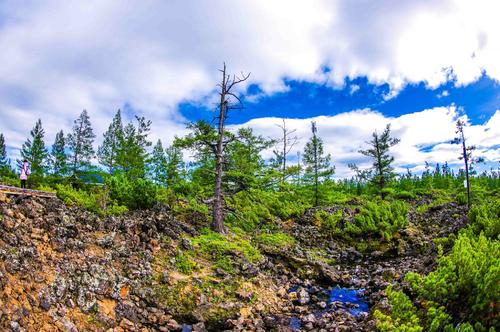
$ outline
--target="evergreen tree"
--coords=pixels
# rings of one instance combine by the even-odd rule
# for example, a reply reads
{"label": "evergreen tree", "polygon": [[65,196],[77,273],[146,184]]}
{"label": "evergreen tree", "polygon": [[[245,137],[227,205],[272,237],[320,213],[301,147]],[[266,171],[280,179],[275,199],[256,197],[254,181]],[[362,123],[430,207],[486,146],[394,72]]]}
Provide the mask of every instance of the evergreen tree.
{"label": "evergreen tree", "polygon": [[143,117],[136,116],[137,124],[137,128],[132,123],[128,123],[123,130],[123,137],[120,139],[118,152],[116,160],[116,165],[127,174],[130,179],[144,178],[146,174],[146,165],[148,157],[148,148],[153,144],[147,139],[150,130],[151,122]]}
{"label": "evergreen tree", "polygon": [[97,155],[100,163],[105,166],[109,169],[110,173],[113,173],[114,169],[116,166],[119,152],[120,148],[120,144],[123,140],[124,131],[121,116],[121,112],[122,111],[118,110],[113,119],[108,129],[104,134],[104,139],[102,145],[98,147]]}
{"label": "evergreen tree", "polygon": [[168,166],[167,159],[164,148],[163,149],[162,143],[159,138],[152,152],[151,157],[149,160],[149,172],[154,182],[160,185],[166,185],[168,177]]}
{"label": "evergreen tree", "polygon": [[0,134],[0,170],[5,170],[5,169],[10,167],[9,164],[10,164],[8,158],[7,160],[6,146],[4,136],[1,132]]}
{"label": "evergreen tree", "polygon": [[167,170],[167,186],[171,188],[179,185],[182,181],[184,176],[183,171],[184,167],[184,163],[182,153],[178,147],[174,144],[164,150],[166,154]]}
{"label": "evergreen tree", "polygon": [[319,185],[322,180],[330,177],[334,172],[334,168],[330,164],[331,158],[330,154],[325,155],[324,152],[322,139],[317,136],[317,129],[316,124],[313,120],[311,123],[312,135],[311,139],[306,144],[302,159],[305,166],[305,180],[312,180],[314,185],[314,205],[317,206],[319,201]]}
{"label": "evergreen tree", "polygon": [[55,141],[51,149],[51,159],[52,173],[56,175],[62,176],[66,175],[68,170],[67,163],[67,156],[65,150],[66,146],[66,142],[64,134],[62,130],[56,134]]}
{"label": "evergreen tree", "polygon": [[[186,128],[191,132],[183,138],[176,138],[174,142],[174,148],[187,149],[193,152],[192,156],[194,161],[190,163],[190,174],[192,183],[196,186],[197,191],[199,195],[206,197],[207,194],[213,193],[214,189],[214,182],[215,176],[214,172],[215,162],[215,149],[217,138],[217,133],[215,128],[206,121],[201,120],[194,123],[189,123]],[[228,142],[234,139],[234,135],[227,131],[224,131],[225,141]]]}
{"label": "evergreen tree", "polygon": [[383,190],[386,186],[395,176],[394,169],[392,165],[394,158],[393,156],[389,155],[389,149],[393,146],[399,143],[399,139],[390,137],[390,124],[388,124],[381,135],[378,135],[376,131],[372,134],[372,140],[366,143],[371,147],[369,149],[358,151],[362,154],[373,159],[372,168],[365,172],[359,171],[355,165],[350,165],[350,167],[356,170],[364,178],[368,178],[370,182],[377,186],[379,192],[382,198],[384,198],[385,194]]}
{"label": "evergreen tree", "polygon": [[30,132],[30,136],[23,145],[21,150],[21,154],[22,160],[18,160],[18,165],[20,169],[23,159],[27,159],[30,165],[30,169],[32,174],[38,176],[43,176],[45,173],[47,165],[48,152],[45,146],[44,139],[44,135],[45,133],[42,127],[41,119],[38,119],[34,127]]}
{"label": "evergreen tree", "polygon": [[235,139],[230,142],[227,146],[225,159],[224,176],[224,187],[228,192],[233,193],[240,191],[259,187],[266,181],[264,171],[265,163],[260,153],[274,144],[273,140],[266,139],[263,137],[254,135],[251,128],[240,128],[237,133]]}
{"label": "evergreen tree", "polygon": [[95,136],[93,132],[89,117],[86,110],[83,110],[79,117],[74,121],[73,132],[68,135],[67,142],[71,152],[70,157],[70,161],[73,174],[82,171],[90,165],[90,161],[94,155],[93,143]]}

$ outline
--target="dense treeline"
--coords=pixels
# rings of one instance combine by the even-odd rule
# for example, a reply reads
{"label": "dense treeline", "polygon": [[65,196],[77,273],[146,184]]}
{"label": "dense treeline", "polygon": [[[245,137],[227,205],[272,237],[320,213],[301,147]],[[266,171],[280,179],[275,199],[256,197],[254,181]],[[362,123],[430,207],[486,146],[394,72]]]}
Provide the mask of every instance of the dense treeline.
{"label": "dense treeline", "polygon": [[[56,134],[55,140],[49,151],[44,140],[45,133],[40,118],[35,124],[21,150],[21,158],[29,161],[31,170],[30,187],[51,187],[71,185],[76,188],[90,188],[92,184],[106,184],[109,203],[133,207],[149,207],[160,197],[176,196],[188,199],[194,197],[205,201],[213,197],[215,179],[216,147],[219,134],[216,127],[205,121],[188,123],[189,135],[175,139],[172,145],[165,148],[159,139],[154,146],[148,138],[151,122],[143,117],[136,117],[134,122],[123,124],[120,109],[116,113],[97,150],[93,149],[95,137],[88,113],[84,110],[74,123],[72,131],[66,136],[62,130]],[[447,164],[427,165],[425,171],[418,175],[410,173],[397,175],[392,165],[395,158],[390,155],[390,147],[398,143],[399,139],[391,137],[389,125],[380,135],[374,132],[372,141],[366,143],[370,148],[359,152],[373,160],[373,167],[361,170],[355,165],[349,165],[356,174],[351,179],[333,180],[335,170],[330,155],[324,153],[324,144],[313,121],[311,129],[312,134],[296,164],[285,163],[291,143],[286,134],[280,139],[267,138],[254,134],[251,128],[241,128],[235,132],[225,131],[222,182],[222,190],[229,206],[239,193],[266,192],[283,195],[303,206],[314,206],[330,204],[351,195],[367,195],[378,194],[382,198],[391,197],[408,198],[433,189],[450,191],[462,204],[468,200],[463,184],[468,175],[464,170],[454,171]],[[470,161],[465,163],[473,176],[471,188],[473,199],[479,199],[485,190],[494,190],[498,188],[499,170],[475,174],[472,163],[479,161],[471,156],[472,147],[468,147],[466,157]],[[0,133],[0,166],[2,182],[17,185],[16,173],[7,157],[5,138]],[[125,188],[133,188],[132,192],[144,189],[143,203],[135,202],[130,198],[122,198],[128,192]],[[262,151],[273,148],[275,157],[268,160],[262,159]],[[187,164],[184,160],[188,152],[194,159]]]}

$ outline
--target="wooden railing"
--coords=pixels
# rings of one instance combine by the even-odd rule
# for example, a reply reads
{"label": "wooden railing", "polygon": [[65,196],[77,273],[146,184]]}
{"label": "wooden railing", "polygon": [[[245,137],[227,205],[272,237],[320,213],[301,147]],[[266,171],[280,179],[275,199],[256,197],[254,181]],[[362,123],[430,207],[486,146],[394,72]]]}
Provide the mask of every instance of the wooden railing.
{"label": "wooden railing", "polygon": [[52,198],[56,197],[56,194],[52,192],[28,189],[23,189],[18,187],[3,185],[0,184],[0,193],[2,193],[6,195],[15,195],[20,196],[18,195],[32,196],[46,198]]}

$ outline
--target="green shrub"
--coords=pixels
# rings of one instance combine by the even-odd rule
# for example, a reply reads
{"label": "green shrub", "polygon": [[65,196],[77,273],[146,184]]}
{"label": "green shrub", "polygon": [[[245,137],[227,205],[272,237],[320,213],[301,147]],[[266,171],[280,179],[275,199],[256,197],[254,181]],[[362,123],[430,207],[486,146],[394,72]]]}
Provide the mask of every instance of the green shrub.
{"label": "green shrub", "polygon": [[451,320],[451,316],[445,311],[445,307],[443,306],[436,307],[432,303],[428,303],[430,306],[426,313],[427,317],[427,320],[429,328],[429,332],[437,332],[445,330],[452,330]]}
{"label": "green shrub", "polygon": [[395,194],[395,190],[394,188],[386,187],[387,188],[383,188],[380,192],[384,197],[393,197]]}
{"label": "green shrub", "polygon": [[498,239],[500,234],[500,200],[496,200],[496,201],[482,205],[478,207],[473,207],[470,211],[468,215],[469,222],[469,226],[475,234],[479,234],[483,231],[485,236],[494,239]]}
{"label": "green shrub", "polygon": [[407,219],[408,207],[406,203],[399,201],[388,202],[384,201],[379,201],[377,202],[367,202],[361,209],[359,214],[355,218],[355,223],[347,223],[344,230],[348,233],[355,235],[368,234],[379,234],[384,240],[391,240],[394,233],[405,227],[407,224]]}
{"label": "green shrub", "polygon": [[316,225],[319,227],[322,233],[331,238],[335,235],[340,233],[341,229],[338,227],[338,223],[343,220],[344,216],[343,215],[343,211],[341,210],[336,211],[334,214],[329,213],[323,210],[318,210],[315,214]]}
{"label": "green shrub", "polygon": [[164,204],[171,206],[175,206],[177,202],[177,198],[176,194],[173,189],[161,187],[157,189],[157,196],[156,198],[159,203]]}
{"label": "green shrub", "polygon": [[144,209],[152,207],[157,201],[156,197],[157,191],[157,187],[154,183],[149,180],[145,179],[138,179],[132,182],[133,193],[132,196],[133,200],[128,206],[131,208],[135,208]]}
{"label": "green shrub", "polygon": [[98,203],[96,195],[83,190],[78,190],[73,188],[69,185],[57,185],[56,188],[57,192],[56,193],[57,197],[61,199],[65,204],[72,206],[79,206],[84,208],[95,213],[102,214],[101,208]]}
{"label": "green shrub", "polygon": [[406,294],[400,291],[395,291],[390,287],[385,290],[389,300],[390,310],[390,314],[385,314],[379,310],[375,310],[374,315],[376,321],[376,325],[379,330],[383,332],[420,332],[424,330],[420,324],[420,320],[417,314],[417,308],[412,303]]}
{"label": "green shrub", "polygon": [[146,179],[141,178],[133,180],[128,179],[124,174],[117,174],[108,178],[106,182],[109,192],[110,197],[120,205],[124,205],[131,209],[144,209],[152,207],[157,201],[157,186],[152,182]]}
{"label": "green shrub", "polygon": [[123,214],[127,212],[128,212],[128,208],[125,206],[119,205],[116,203],[111,204],[113,205],[108,205],[105,211],[105,214],[109,216],[114,216]]}
{"label": "green shrub", "polygon": [[78,206],[86,209],[99,215],[119,215],[128,211],[127,207],[120,205],[115,202],[109,201],[106,191],[101,188],[97,188],[92,191],[88,191],[81,189],[75,189],[70,185],[64,185],[60,184],[56,186],[56,196],[66,203],[65,204],[72,206]]}
{"label": "green shrub", "polygon": [[412,192],[410,191],[406,191],[402,190],[404,191],[400,191],[395,194],[395,198],[402,199],[413,199],[417,196]]}
{"label": "green shrub", "polygon": [[276,218],[287,219],[293,216],[302,215],[310,205],[301,200],[295,193],[285,192],[272,192],[253,189],[246,191],[241,191],[234,195],[226,197],[226,203],[233,213],[227,215],[227,222],[248,232],[255,230],[261,224],[265,222],[272,221]]}
{"label": "green shrub", "polygon": [[270,247],[283,248],[289,248],[295,244],[295,239],[291,236],[281,232],[276,233],[264,233],[260,234],[255,237],[255,241],[260,244]]}
{"label": "green shrub", "polygon": [[210,259],[215,263],[214,267],[218,267],[222,268],[228,272],[233,272],[233,259],[243,258],[252,263],[255,263],[261,260],[262,256],[259,250],[253,247],[250,242],[236,235],[231,235],[225,236],[221,234],[205,229],[202,234],[192,239],[192,242],[196,249]]}
{"label": "green shrub", "polygon": [[207,224],[211,217],[209,212],[209,208],[206,203],[198,202],[198,200],[194,198],[190,198],[189,200],[182,200],[176,201],[172,207],[175,214],[177,218],[181,221],[187,222],[200,225]]}
{"label": "green shrub", "polygon": [[466,193],[462,192],[460,192],[455,196],[455,200],[458,204],[462,205],[466,205],[468,201]]}
{"label": "green shrub", "polygon": [[55,190],[50,186],[46,184],[41,184],[35,189],[47,192],[55,192],[58,190]]}
{"label": "green shrub", "polygon": [[18,176],[16,175],[11,175],[7,176],[1,176],[0,179],[0,184],[2,184],[10,186],[20,186],[20,181]]}
{"label": "green shrub", "polygon": [[438,259],[438,268],[424,277],[414,273],[407,274],[406,279],[422,300],[434,302],[445,307],[450,308],[471,320],[478,320],[486,326],[492,326],[498,324],[498,314],[496,306],[500,298],[500,290],[498,286],[500,282],[500,242],[489,239],[481,233],[477,238],[471,231],[464,231],[458,237],[449,255]]}

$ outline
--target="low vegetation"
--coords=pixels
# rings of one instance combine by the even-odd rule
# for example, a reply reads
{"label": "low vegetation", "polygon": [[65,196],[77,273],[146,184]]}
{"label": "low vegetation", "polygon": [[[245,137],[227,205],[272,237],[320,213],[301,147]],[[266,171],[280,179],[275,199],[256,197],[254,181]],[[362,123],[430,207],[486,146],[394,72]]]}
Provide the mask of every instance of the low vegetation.
{"label": "low vegetation", "polygon": [[[500,323],[497,306],[500,298],[500,245],[499,238],[500,216],[500,199],[474,208],[469,212],[469,226],[461,231],[450,252],[438,259],[437,268],[432,272],[425,276],[414,273],[407,274],[405,279],[410,286],[411,291],[408,295],[401,291],[395,291],[390,288],[386,291],[389,298],[390,310],[389,314],[385,314],[380,311],[375,312],[378,328],[383,331],[454,331],[456,326],[458,331],[494,331],[494,327]],[[416,306],[412,300],[421,305]]]}
{"label": "low vegetation", "polygon": [[[359,265],[361,259],[372,253],[383,254],[381,248],[389,248],[396,252],[405,245],[419,245],[421,239],[406,243],[410,236],[426,237],[425,249],[431,259],[439,253],[434,270],[427,274],[407,273],[403,282],[396,277],[386,277],[392,285],[385,290],[388,306],[377,306],[372,313],[379,331],[492,331],[499,325],[500,281],[500,171],[492,170],[478,174],[473,171],[473,163],[466,164],[469,173],[453,170],[446,164],[428,168],[421,174],[395,174],[390,148],[400,141],[392,136],[388,125],[380,136],[375,132],[367,150],[360,151],[374,163],[364,170],[353,164],[354,178],[337,180],[333,176],[335,169],[314,124],[300,163],[287,166],[283,141],[256,136],[250,128],[242,128],[235,132],[225,131],[203,121],[189,124],[187,136],[177,138],[166,150],[159,140],[153,149],[148,137],[151,122],[139,116],[132,122],[123,125],[120,111],[116,114],[96,152],[93,148],[94,136],[88,114],[84,111],[75,121],[75,127],[69,135],[58,134],[50,153],[45,146],[41,120],[37,121],[20,154],[30,162],[32,172],[28,184],[32,188],[55,192],[68,205],[84,208],[110,221],[115,216],[134,210],[168,211],[170,217],[191,231],[170,237],[162,250],[161,269],[171,268],[184,279],[169,283],[153,277],[156,294],[176,317],[192,318],[203,294],[214,304],[235,299],[241,276],[279,256],[301,276],[314,279],[320,271],[325,279],[334,280],[352,277],[347,273],[338,276],[329,270],[340,267],[341,260],[353,253]],[[445,221],[466,220],[464,211],[468,211],[468,225],[458,232],[458,226],[442,234],[421,234],[444,225],[431,225],[427,218],[440,209],[450,206],[463,216],[449,216]],[[6,160],[5,142],[1,143],[0,183],[17,186],[19,176]],[[221,309],[215,305],[205,319],[214,323],[235,316],[234,308]],[[262,152],[275,146],[273,159],[264,160]],[[316,271],[298,266],[310,263],[318,265],[324,270]],[[184,151],[192,152],[189,164],[185,160]],[[97,154],[100,165],[91,164]],[[291,254],[304,254],[294,261]],[[150,230],[141,229],[141,237]],[[463,185],[468,178],[468,192]],[[228,277],[221,283],[216,278]],[[223,146],[212,149],[217,142]],[[148,247],[155,247],[154,240]]]}

